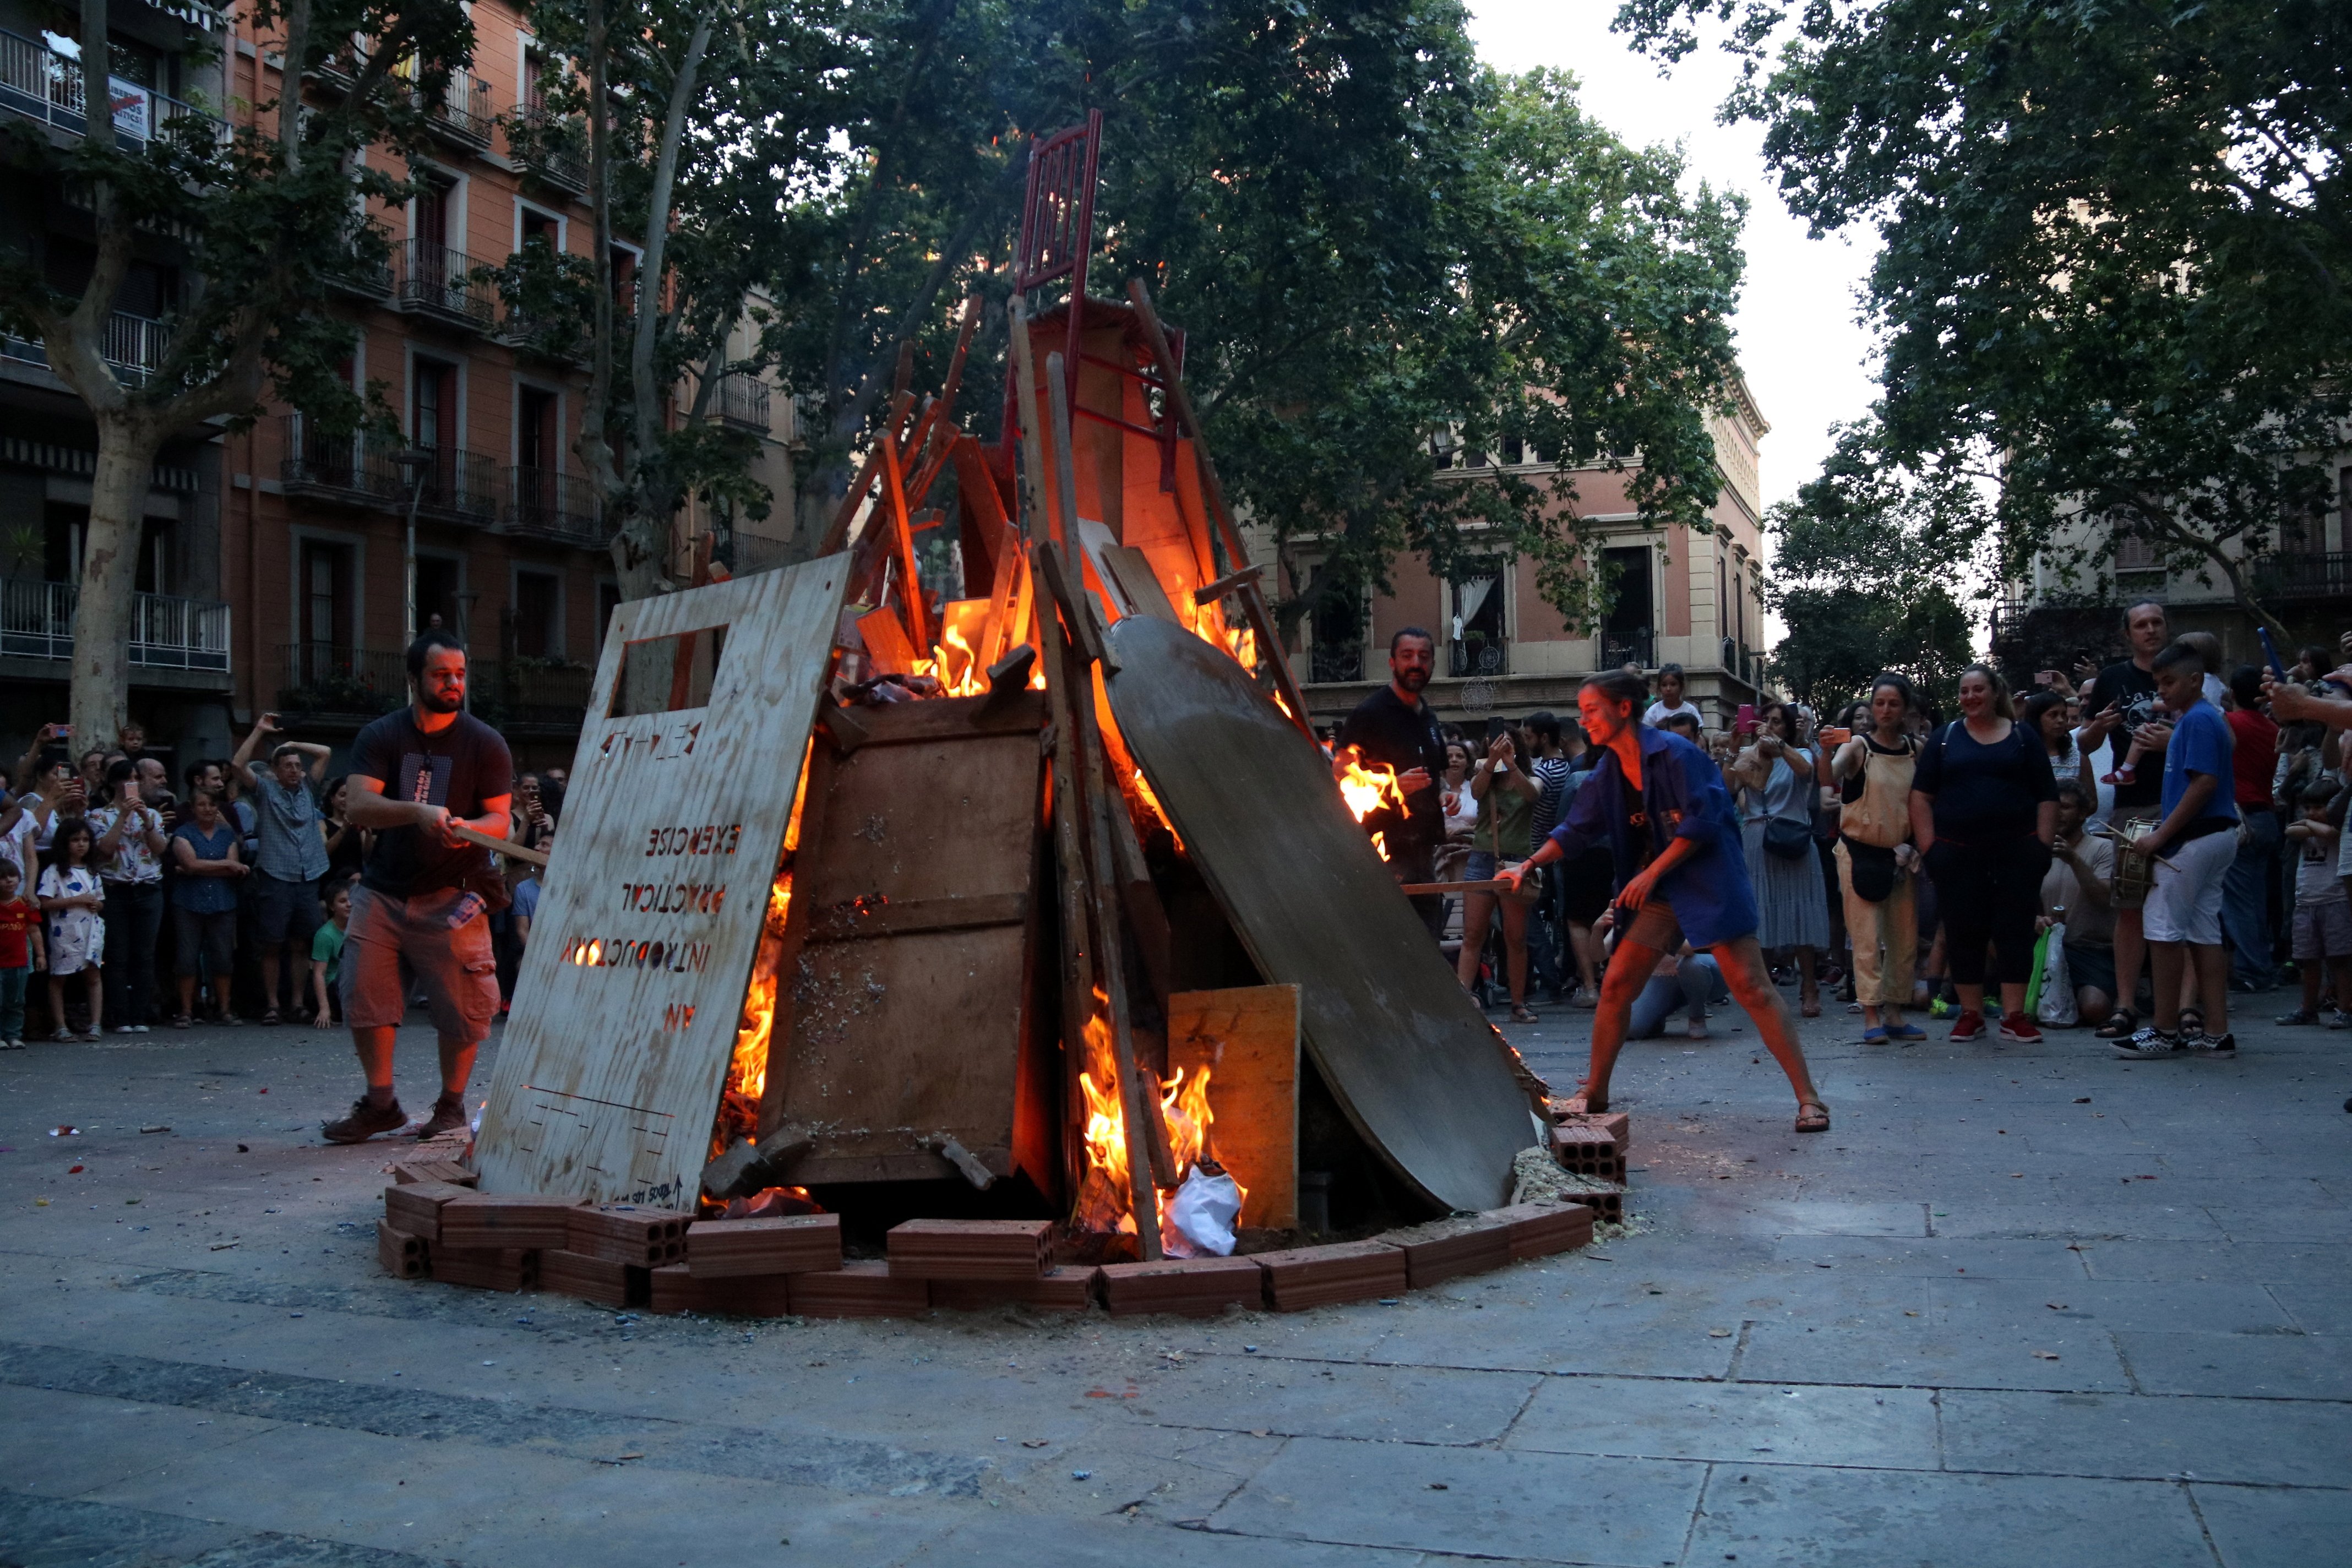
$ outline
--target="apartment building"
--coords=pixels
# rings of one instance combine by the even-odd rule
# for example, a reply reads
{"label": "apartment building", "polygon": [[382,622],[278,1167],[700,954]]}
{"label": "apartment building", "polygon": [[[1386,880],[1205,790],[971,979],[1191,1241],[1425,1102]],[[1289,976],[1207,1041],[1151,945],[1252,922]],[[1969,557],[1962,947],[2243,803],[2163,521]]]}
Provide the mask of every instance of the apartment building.
{"label": "apartment building", "polygon": [[[1626,493],[1628,476],[1593,468],[1573,471],[1577,511],[1601,531],[1594,557],[1616,574],[1615,605],[1598,628],[1572,629],[1538,591],[1533,566],[1499,549],[1441,579],[1419,558],[1399,559],[1391,570],[1394,593],[1319,609],[1301,621],[1289,656],[1317,724],[1338,721],[1388,678],[1385,650],[1394,631],[1412,625],[1429,629],[1438,640],[1438,670],[1424,697],[1447,720],[1472,724],[1492,712],[1517,718],[1542,708],[1568,714],[1582,678],[1599,668],[1634,664],[1653,673],[1666,661],[1684,666],[1691,696],[1718,726],[1759,692],[1763,621],[1759,443],[1769,428],[1743,381],[1730,413],[1710,416],[1721,489],[1706,527],[1644,528]],[[1534,453],[1518,460],[1455,449],[1440,456],[1445,479],[1474,483],[1505,468],[1541,481],[1552,472]],[[1314,542],[1294,541],[1283,569],[1285,588],[1311,585],[1320,563]],[[1276,554],[1260,529],[1250,542],[1273,574]]]}
{"label": "apartment building", "polygon": [[[405,172],[423,186],[410,201],[365,214],[390,242],[390,266],[346,274],[331,304],[360,328],[347,370],[355,389],[377,384],[399,424],[400,439],[331,436],[297,408],[275,407],[247,431],[203,435],[173,447],[151,494],[139,626],[131,708],[154,742],[188,755],[220,754],[257,711],[276,709],[295,734],[338,744],[404,697],[402,650],[416,630],[436,625],[457,633],[472,650],[474,707],[504,731],[525,767],[570,762],[602,634],[619,596],[600,506],[574,456],[587,378],[584,323],[533,321],[509,305],[490,273],[531,244],[593,256],[584,134],[535,101],[542,59],[524,14],[495,0],[476,0],[476,57],[431,110],[433,147]],[[0,711],[0,749],[62,711],[80,515],[86,517],[91,427],[32,344],[8,343],[0,358],[0,399],[19,436],[0,437],[0,552],[9,555],[0,671],[16,679]],[[111,79],[118,137],[164,113],[250,113],[280,92],[278,58],[249,22],[115,0],[115,70],[132,60],[142,80]],[[0,0],[0,110],[46,118],[53,136],[83,135],[79,48],[47,33],[26,0]],[[761,439],[761,477],[782,483],[778,529],[789,519],[791,405],[754,378],[730,376],[712,401],[715,416]],[[125,353],[156,353],[183,279],[161,239],[118,303]],[[78,216],[59,192],[37,200],[44,247],[69,270]],[[682,560],[689,527],[718,528],[728,557],[735,519],[688,510],[672,542]],[[313,102],[344,89],[357,51],[302,84]],[[621,242],[613,259],[620,287],[633,289],[637,247]],[[219,58],[202,71],[183,62],[206,35]]]}

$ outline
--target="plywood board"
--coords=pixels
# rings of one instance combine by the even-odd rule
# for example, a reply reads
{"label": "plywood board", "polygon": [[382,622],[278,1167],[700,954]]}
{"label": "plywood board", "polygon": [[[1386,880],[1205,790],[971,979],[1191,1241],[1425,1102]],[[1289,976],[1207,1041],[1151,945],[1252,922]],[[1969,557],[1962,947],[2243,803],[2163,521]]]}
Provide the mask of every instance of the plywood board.
{"label": "plywood board", "polygon": [[782,961],[787,984],[780,994],[760,1127],[763,1142],[782,1131],[813,1145],[789,1170],[794,1184],[941,1178],[957,1173],[934,1145],[950,1136],[997,1176],[1024,1170],[1043,1192],[1056,1191],[1054,1122],[1059,1092],[1050,1046],[1033,1014],[1043,770],[1044,694],[1025,693],[985,716],[982,699],[932,700],[858,711],[866,736],[846,755],[820,746],[814,760]]}
{"label": "plywood board", "polygon": [[1209,1070],[1210,1152],[1247,1192],[1239,1222],[1245,1227],[1287,1229],[1297,1225],[1299,1026],[1299,990],[1293,984],[1176,993],[1169,1000],[1166,1062],[1171,1073],[1181,1070],[1190,1083],[1203,1068]]}
{"label": "plywood board", "polygon": [[[520,973],[477,1150],[482,1189],[690,1208],[703,1165],[767,900],[842,605],[848,561],[839,557],[623,605],[614,613],[572,773],[563,826]],[[612,718],[626,647],[723,626],[700,706]],[[706,658],[713,638],[692,639]]]}
{"label": "plywood board", "polygon": [[1107,686],[1121,737],[1266,980],[1299,985],[1304,1043],[1354,1127],[1414,1190],[1449,1207],[1481,1211],[1508,1201],[1513,1155],[1535,1140],[1528,1100],[1516,1081],[1507,1047],[1472,1005],[1393,879],[1340,801],[1322,754],[1261,694],[1228,654],[1154,616],[1132,616],[1111,626],[1108,639],[1121,667]]}

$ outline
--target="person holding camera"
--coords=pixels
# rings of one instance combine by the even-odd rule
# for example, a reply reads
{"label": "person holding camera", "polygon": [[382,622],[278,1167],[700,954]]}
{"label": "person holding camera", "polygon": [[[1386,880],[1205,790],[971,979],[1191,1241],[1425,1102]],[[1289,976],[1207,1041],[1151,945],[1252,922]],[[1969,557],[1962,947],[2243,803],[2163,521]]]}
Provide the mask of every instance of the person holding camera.
{"label": "person holding camera", "polygon": [[272,748],[266,766],[255,757],[267,737],[283,734],[276,712],[263,712],[231,760],[231,774],[249,776],[253,784],[257,845],[251,894],[266,1005],[260,1022],[270,1026],[280,1022],[281,977],[291,982],[287,1005],[299,1011],[310,946],[321,917],[320,890],[330,864],[316,785],[323,780],[331,749],[319,743],[285,741]]}
{"label": "person holding camera", "polygon": [[91,809],[87,816],[97,837],[96,857],[104,900],[102,917],[106,933],[104,973],[105,1010],[117,1034],[146,1033],[154,998],[154,963],[163,913],[163,858],[167,847],[167,828],[160,811],[143,798],[136,763],[121,758],[109,765],[106,781],[107,804]]}

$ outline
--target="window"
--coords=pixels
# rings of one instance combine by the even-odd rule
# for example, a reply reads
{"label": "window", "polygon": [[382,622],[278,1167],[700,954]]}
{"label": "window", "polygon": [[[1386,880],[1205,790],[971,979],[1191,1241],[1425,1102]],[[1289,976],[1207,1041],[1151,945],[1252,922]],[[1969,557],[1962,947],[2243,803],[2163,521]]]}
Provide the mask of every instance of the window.
{"label": "window", "polygon": [[1604,569],[1611,582],[1612,605],[1604,619],[1601,667],[1605,669],[1630,663],[1647,668],[1655,664],[1654,646],[1654,550],[1645,546],[1604,550]]}
{"label": "window", "polygon": [[616,581],[602,580],[596,585],[596,634],[599,648],[612,624],[613,617],[622,601],[620,590]]}
{"label": "window", "polygon": [[1307,592],[1311,605],[1307,620],[1312,679],[1318,682],[1349,682],[1362,679],[1366,637],[1367,605],[1362,591],[1343,586],[1322,564],[1313,570]]}
{"label": "window", "polygon": [[457,619],[458,599],[462,584],[462,563],[450,557],[421,556],[416,561],[416,625],[411,635],[436,626],[464,635]]}
{"label": "window", "polygon": [[321,647],[348,647],[352,642],[352,549],[346,544],[306,539],[299,545],[299,641]]}
{"label": "window", "polygon": [[448,247],[453,188],[450,183],[427,175],[415,199],[415,236],[425,247]]}
{"label": "window", "polygon": [[1499,675],[1507,672],[1506,649],[1507,581],[1500,560],[1465,563],[1447,584],[1451,673],[1454,677]]}
{"label": "window", "polygon": [[534,240],[541,241],[550,250],[560,250],[560,226],[558,218],[526,206],[520,209],[520,237],[523,245],[528,246]]}
{"label": "window", "polygon": [[514,650],[518,656],[546,658],[562,657],[561,581],[556,574],[520,569],[514,574],[512,618]]}
{"label": "window", "polygon": [[455,366],[418,356],[413,363],[411,437],[415,446],[430,447],[453,447],[457,444],[456,427]]}
{"label": "window", "polygon": [[171,593],[172,544],[175,523],[170,519],[147,518],[143,521],[141,543],[134,581],[136,591],[152,594]]}
{"label": "window", "polygon": [[2154,542],[2143,535],[2118,524],[2114,534],[2113,556],[2114,567],[2117,574],[2160,571],[2162,566]]}
{"label": "window", "polygon": [[518,403],[517,462],[523,468],[535,470],[557,468],[558,437],[556,426],[557,395],[541,389],[526,386],[519,389]]}

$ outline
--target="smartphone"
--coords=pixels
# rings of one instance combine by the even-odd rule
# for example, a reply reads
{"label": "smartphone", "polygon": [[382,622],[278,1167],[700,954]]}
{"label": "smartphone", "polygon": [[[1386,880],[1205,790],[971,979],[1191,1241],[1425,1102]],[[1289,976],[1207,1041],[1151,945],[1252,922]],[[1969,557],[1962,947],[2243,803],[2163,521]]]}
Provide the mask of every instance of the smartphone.
{"label": "smartphone", "polygon": [[1503,734],[1507,727],[1505,719],[1497,715],[1490,715],[1486,721],[1486,741],[1490,743]]}
{"label": "smartphone", "polygon": [[1744,702],[1738,705],[1736,715],[1736,728],[1743,730],[1753,729],[1756,723],[1757,713],[1755,704],[1748,702]]}
{"label": "smartphone", "polygon": [[2268,626],[2258,625],[2257,630],[2263,650],[2272,671],[2276,679],[2283,681],[2286,679],[2286,671],[2277,651]]}
{"label": "smartphone", "polygon": [[2046,688],[2054,686],[2059,672],[2053,670],[2042,670],[2036,673],[2034,679],[2037,686]]}

